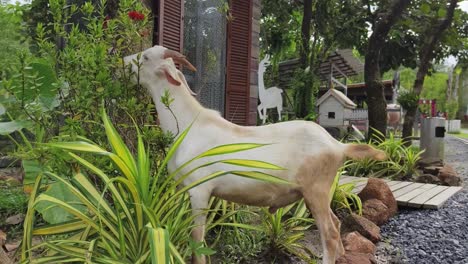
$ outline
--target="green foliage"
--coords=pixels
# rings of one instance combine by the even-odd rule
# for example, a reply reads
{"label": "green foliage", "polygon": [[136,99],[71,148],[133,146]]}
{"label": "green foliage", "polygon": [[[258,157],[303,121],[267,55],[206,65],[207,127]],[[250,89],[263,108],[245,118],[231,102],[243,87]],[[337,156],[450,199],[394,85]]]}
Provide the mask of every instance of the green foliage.
{"label": "green foliage", "polygon": [[[9,154],[29,162],[37,162],[37,166],[45,167],[55,171],[60,175],[70,175],[71,171],[66,157],[39,144],[50,141],[53,137],[55,141],[72,140],[81,134],[103,146],[109,146],[100,120],[99,109],[103,104],[112,110],[108,113],[131,150],[136,152],[137,135],[130,124],[135,122],[148,145],[152,159],[162,159],[174,136],[165,133],[155,124],[154,105],[150,98],[140,86],[131,84],[129,75],[125,73],[121,57],[143,49],[151,43],[145,33],[151,27],[148,20],[148,10],[144,9],[139,1],[133,0],[120,1],[118,10],[113,10],[116,15],[113,20],[106,17],[106,1],[93,2],[79,1],[69,5],[65,0],[34,0],[29,11],[24,14],[28,24],[36,26],[31,32],[32,53],[24,49],[16,53],[12,52],[12,63],[4,63],[7,74],[0,81],[0,134],[9,134],[20,131],[29,136],[18,139],[10,137],[16,147],[15,153]],[[93,156],[90,162],[110,173],[116,168],[102,157]],[[145,19],[141,21],[131,20],[127,13],[133,9],[145,14]],[[38,172],[31,171],[28,175],[26,184],[32,184]],[[127,113],[133,113],[133,121]]]}
{"label": "green foliage", "polygon": [[9,73],[8,67],[3,67],[8,65],[14,61],[16,53],[27,48],[27,44],[21,34],[23,30],[22,21],[22,15],[24,11],[24,7],[18,4],[16,5],[2,3],[1,1],[0,6],[0,65],[2,65],[0,72],[0,80],[6,77]]}
{"label": "green foliage", "polygon": [[9,216],[21,213],[25,213],[27,205],[27,196],[23,192],[21,187],[12,185],[5,181],[0,181],[0,215],[6,219],[1,219],[0,220],[0,225],[2,224],[1,221],[7,219],[5,218]]}
{"label": "green foliage", "polygon": [[456,116],[458,109],[459,106],[458,101],[457,99],[453,100],[450,100],[446,102],[445,106],[446,112],[447,110],[449,120],[450,120],[456,119]]}
{"label": "green foliage", "polygon": [[283,254],[292,254],[308,262],[312,262],[313,253],[307,248],[302,245],[299,241],[304,238],[304,232],[310,228],[314,224],[314,219],[311,218],[310,213],[306,207],[304,201],[300,201],[279,209],[273,214],[269,212],[267,208],[262,208],[262,225],[263,231],[267,238],[270,250],[269,251],[272,257],[277,257]]}
{"label": "green foliage", "polygon": [[378,161],[369,159],[357,160],[348,160],[345,164],[344,169],[348,175],[364,177],[384,177],[392,179],[407,179],[417,175],[417,163],[420,159],[423,152],[413,148],[405,146],[403,140],[395,138],[393,134],[390,134],[389,138],[385,138],[382,134],[376,132],[377,141],[372,143],[376,148],[384,151],[387,155],[388,159],[383,161]]}
{"label": "green foliage", "polygon": [[266,249],[266,240],[264,234],[258,231],[251,231],[253,230],[239,228],[235,229],[229,228],[231,229],[223,229],[219,234],[223,240],[218,243],[216,256],[217,262],[212,259],[212,263],[222,263],[226,264],[243,263],[255,263],[258,259],[259,255]]}
{"label": "green foliage", "polygon": [[360,216],[362,213],[362,204],[361,200],[359,196],[352,192],[356,186],[355,187],[356,182],[352,182],[343,184],[339,184],[339,181],[343,172],[341,168],[337,173],[334,180],[330,194],[332,194],[331,208],[335,211],[342,209],[346,209],[351,212],[356,211]]}
{"label": "green foliage", "polygon": [[403,109],[414,109],[418,107],[419,96],[417,94],[410,90],[405,90],[399,94],[397,101],[398,101],[398,105],[399,103]]}
{"label": "green foliage", "polygon": [[[52,261],[60,263],[72,260],[79,262],[106,263],[114,262],[125,263],[148,263],[163,258],[163,263],[172,262],[183,262],[191,253],[188,236],[193,220],[187,191],[212,179],[228,174],[233,174],[262,181],[287,184],[287,181],[265,174],[246,171],[222,171],[213,173],[182,187],[178,186],[194,172],[201,168],[220,162],[255,169],[282,169],[271,164],[253,160],[221,160],[200,165],[177,179],[174,178],[183,168],[204,157],[222,155],[262,147],[262,144],[235,144],[215,147],[199,155],[188,161],[169,175],[165,175],[165,167],[191,128],[182,132],[168,152],[167,156],[161,163],[160,169],[152,175],[150,157],[143,141],[142,133],[137,129],[138,141],[136,155],[132,154],[104,111],[102,115],[106,136],[113,151],[108,151],[90,140],[80,137],[81,141],[48,143],[47,146],[68,151],[68,155],[78,166],[74,166],[72,176],[68,179],[55,173],[47,171],[36,178],[35,185],[31,193],[25,224],[25,230],[22,251],[22,261]],[[72,216],[68,221],[52,225],[34,226],[35,216],[44,203],[49,207],[59,207]],[[107,174],[87,159],[73,152],[86,153],[104,157],[115,166],[116,170],[113,174]],[[59,194],[42,191],[42,185],[45,179],[60,185]],[[31,239],[33,235],[48,235],[47,241],[36,246],[32,246]],[[192,244],[195,254],[212,254],[213,252],[202,245]],[[60,195],[66,192],[73,194],[76,198],[71,201]],[[33,252],[37,250],[46,250],[48,254],[36,257]],[[155,247],[156,240],[165,241],[168,247]],[[104,185],[96,185],[90,175],[101,181]],[[60,240],[53,237],[58,234],[62,235]]]}

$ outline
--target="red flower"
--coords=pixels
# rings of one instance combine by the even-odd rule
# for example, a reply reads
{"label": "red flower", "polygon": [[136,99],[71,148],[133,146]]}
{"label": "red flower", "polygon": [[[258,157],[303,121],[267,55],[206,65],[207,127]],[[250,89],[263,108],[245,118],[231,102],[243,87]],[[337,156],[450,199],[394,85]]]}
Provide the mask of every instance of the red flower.
{"label": "red flower", "polygon": [[130,11],[129,13],[128,11],[128,15],[132,20],[139,21],[144,20],[145,16],[144,14],[137,11]]}

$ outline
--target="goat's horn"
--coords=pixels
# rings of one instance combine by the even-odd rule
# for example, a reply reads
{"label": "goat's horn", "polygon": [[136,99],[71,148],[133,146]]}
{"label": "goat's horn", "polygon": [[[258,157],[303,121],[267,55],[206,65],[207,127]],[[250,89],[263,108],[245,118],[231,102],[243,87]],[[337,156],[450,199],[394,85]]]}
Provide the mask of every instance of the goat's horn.
{"label": "goat's horn", "polygon": [[164,59],[171,58],[173,59],[175,63],[177,63],[181,64],[185,66],[190,70],[194,72],[198,70],[187,60],[185,56],[176,51],[171,50],[167,49],[164,54]]}

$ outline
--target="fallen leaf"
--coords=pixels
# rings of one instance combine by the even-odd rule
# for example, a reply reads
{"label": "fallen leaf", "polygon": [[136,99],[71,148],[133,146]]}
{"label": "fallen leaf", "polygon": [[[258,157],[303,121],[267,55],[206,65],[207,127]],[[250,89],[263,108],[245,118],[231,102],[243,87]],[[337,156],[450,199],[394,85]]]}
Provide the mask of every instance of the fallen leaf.
{"label": "fallen leaf", "polygon": [[24,219],[24,215],[22,214],[17,214],[7,218],[5,222],[7,224],[12,225],[16,225],[22,223]]}
{"label": "fallen leaf", "polygon": [[0,231],[0,247],[4,245],[4,241],[5,242],[7,238],[7,234],[5,233],[1,230]]}
{"label": "fallen leaf", "polygon": [[5,244],[5,248],[7,251],[8,252],[14,251],[15,250],[19,247],[20,243],[20,241],[16,241],[18,242],[14,242]]}

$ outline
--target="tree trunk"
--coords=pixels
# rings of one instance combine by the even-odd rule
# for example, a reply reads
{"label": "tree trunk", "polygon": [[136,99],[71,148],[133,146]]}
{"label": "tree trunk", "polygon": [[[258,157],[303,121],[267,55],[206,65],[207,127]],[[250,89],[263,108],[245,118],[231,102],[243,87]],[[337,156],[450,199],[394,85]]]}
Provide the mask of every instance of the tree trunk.
{"label": "tree trunk", "polygon": [[384,87],[381,82],[381,75],[379,62],[380,60],[381,52],[388,34],[393,25],[399,20],[403,12],[409,4],[411,0],[395,0],[392,5],[389,11],[384,14],[379,21],[375,22],[375,26],[369,40],[366,52],[364,73],[367,96],[367,101],[369,116],[369,138],[373,138],[375,133],[373,129],[374,129],[385,135],[387,126],[386,102],[384,94]]}
{"label": "tree trunk", "polygon": [[[418,70],[414,84],[413,91],[419,96],[423,88],[424,80],[431,65],[431,61],[434,59],[435,55],[434,51],[438,42],[441,38],[443,33],[450,25],[453,19],[454,11],[457,6],[457,0],[450,0],[450,4],[447,10],[445,19],[440,22],[437,26],[431,25],[427,25],[434,28],[434,30],[429,30],[428,32],[424,37],[425,39],[419,53],[419,61]],[[404,122],[403,127],[413,127],[415,118],[416,111],[411,112],[407,110],[407,112],[404,118]],[[404,128],[402,136],[405,139],[405,143],[407,146],[411,145],[411,140],[407,140],[412,136],[412,130],[406,130],[406,132]]]}
{"label": "tree trunk", "polygon": [[[404,145],[408,147],[412,145],[412,135],[414,122],[416,118],[417,106],[409,109],[406,109],[405,120],[403,124],[403,128],[402,132],[404,143]],[[409,135],[407,136],[405,138],[405,135]]]}
{"label": "tree trunk", "polygon": [[[302,46],[300,51],[300,60],[303,71],[309,66],[308,64],[309,60],[310,50],[309,44],[311,36],[311,32],[312,6],[312,0],[304,0],[303,8],[303,17],[301,29],[301,42]],[[296,116],[300,118],[304,118],[309,114],[310,108],[312,84],[309,78],[305,78],[304,82],[304,86],[298,87],[295,93],[295,108]]]}

